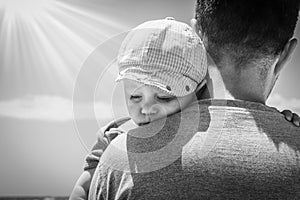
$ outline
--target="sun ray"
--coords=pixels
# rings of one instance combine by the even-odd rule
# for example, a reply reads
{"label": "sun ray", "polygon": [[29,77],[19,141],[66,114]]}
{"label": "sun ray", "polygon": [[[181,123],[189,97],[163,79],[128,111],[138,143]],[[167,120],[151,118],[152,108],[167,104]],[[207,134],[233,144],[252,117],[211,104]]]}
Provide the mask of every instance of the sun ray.
{"label": "sun ray", "polygon": [[[76,76],[83,61],[93,50],[97,45],[113,35],[122,31],[127,30],[127,26],[109,19],[109,17],[97,12],[87,9],[92,5],[84,6],[83,2],[78,3],[55,0],[0,0],[1,19],[0,42],[0,89],[3,93],[2,97],[11,98],[17,96],[21,96],[32,93],[47,93],[66,94],[71,98],[72,89]],[[6,89],[7,85],[10,85],[12,92]]]}

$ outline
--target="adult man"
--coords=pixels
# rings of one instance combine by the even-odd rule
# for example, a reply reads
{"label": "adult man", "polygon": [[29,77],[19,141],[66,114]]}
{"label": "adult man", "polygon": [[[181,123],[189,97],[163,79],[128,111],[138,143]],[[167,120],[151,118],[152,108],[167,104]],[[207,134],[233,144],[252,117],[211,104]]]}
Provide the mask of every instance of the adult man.
{"label": "adult man", "polygon": [[[300,199],[300,129],[285,120],[279,112],[265,105],[267,99],[282,69],[296,46],[297,40],[292,38],[299,10],[299,0],[197,0],[196,19],[191,21],[193,26],[206,45],[211,61],[209,68],[209,84],[211,97],[218,100],[204,100],[191,106],[182,112],[167,118],[166,121],[155,121],[147,126],[130,131],[127,135],[123,135],[116,138],[103,154],[91,184],[94,188],[90,192],[90,197],[98,199],[229,199]],[[153,135],[158,127],[162,127],[157,134]]]}

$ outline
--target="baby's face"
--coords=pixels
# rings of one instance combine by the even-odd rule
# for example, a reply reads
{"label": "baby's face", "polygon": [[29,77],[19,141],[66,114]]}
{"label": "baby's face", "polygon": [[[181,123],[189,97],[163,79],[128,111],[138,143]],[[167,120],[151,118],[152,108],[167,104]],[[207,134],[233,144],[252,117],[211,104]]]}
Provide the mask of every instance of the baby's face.
{"label": "baby's face", "polygon": [[193,93],[183,97],[177,97],[167,94],[158,88],[149,86],[129,79],[124,79],[124,88],[127,107],[130,116],[134,122],[138,125],[143,125],[155,120],[160,119],[175,113],[181,110],[194,100],[195,96]]}

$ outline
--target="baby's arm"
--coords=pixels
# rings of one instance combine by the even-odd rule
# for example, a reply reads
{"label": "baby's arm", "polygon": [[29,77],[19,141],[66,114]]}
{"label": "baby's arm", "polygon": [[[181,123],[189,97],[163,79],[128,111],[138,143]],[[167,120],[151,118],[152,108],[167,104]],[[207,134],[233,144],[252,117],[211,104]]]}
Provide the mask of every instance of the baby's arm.
{"label": "baby's arm", "polygon": [[299,116],[295,113],[293,113],[289,110],[284,110],[280,113],[284,114],[284,115],[286,119],[287,120],[293,123],[294,125],[299,127],[300,125],[300,120]]}
{"label": "baby's arm", "polygon": [[97,141],[93,147],[90,153],[86,156],[84,170],[83,172],[78,179],[69,198],[71,200],[80,200],[87,199],[90,185],[92,178],[101,156],[108,145],[113,139],[123,132],[116,127],[118,127],[129,120],[131,119],[127,117],[125,118],[121,118],[121,119],[110,122],[109,124],[102,128],[100,130],[97,134]]}
{"label": "baby's arm", "polygon": [[95,167],[94,169],[84,170],[83,172],[78,179],[74,187],[69,199],[72,200],[84,200],[88,199],[88,193],[90,185],[93,175],[95,171]]}
{"label": "baby's arm", "polygon": [[84,170],[78,179],[69,198],[69,200],[81,200],[88,199],[88,194],[90,185],[95,169],[104,150],[108,144],[104,138],[102,137],[103,138],[99,138],[93,147],[90,153],[86,156],[84,166]]}

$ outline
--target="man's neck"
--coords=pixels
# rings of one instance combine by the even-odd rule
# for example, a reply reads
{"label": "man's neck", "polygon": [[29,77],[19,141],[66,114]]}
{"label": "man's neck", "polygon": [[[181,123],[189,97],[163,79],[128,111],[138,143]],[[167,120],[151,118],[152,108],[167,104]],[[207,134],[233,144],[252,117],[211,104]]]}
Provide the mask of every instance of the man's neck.
{"label": "man's neck", "polygon": [[[209,66],[209,74],[207,82],[211,98],[216,99],[242,100],[261,103],[265,104],[265,99],[259,79],[253,70],[245,70],[238,72],[232,67],[224,67],[221,69],[215,66]],[[253,80],[255,76],[258,80]]]}

